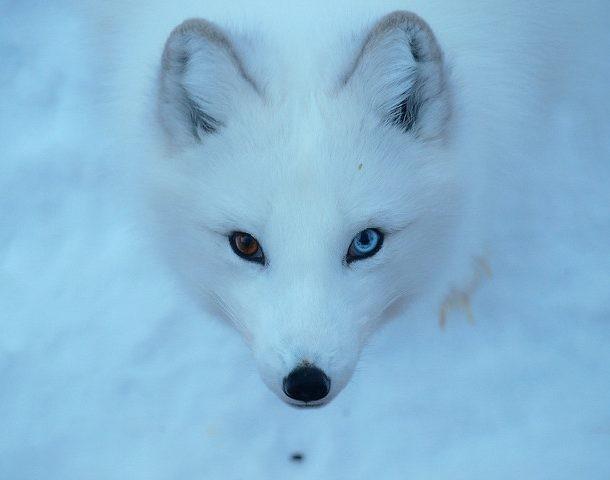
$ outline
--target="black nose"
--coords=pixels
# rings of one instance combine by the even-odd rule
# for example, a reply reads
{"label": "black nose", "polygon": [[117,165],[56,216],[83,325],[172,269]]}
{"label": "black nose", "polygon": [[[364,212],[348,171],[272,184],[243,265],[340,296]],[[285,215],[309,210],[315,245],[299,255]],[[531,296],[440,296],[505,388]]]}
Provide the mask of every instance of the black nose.
{"label": "black nose", "polygon": [[312,402],[326,397],[330,389],[330,380],[322,370],[314,366],[308,365],[295,368],[283,381],[283,389],[287,396],[293,399],[305,402]]}

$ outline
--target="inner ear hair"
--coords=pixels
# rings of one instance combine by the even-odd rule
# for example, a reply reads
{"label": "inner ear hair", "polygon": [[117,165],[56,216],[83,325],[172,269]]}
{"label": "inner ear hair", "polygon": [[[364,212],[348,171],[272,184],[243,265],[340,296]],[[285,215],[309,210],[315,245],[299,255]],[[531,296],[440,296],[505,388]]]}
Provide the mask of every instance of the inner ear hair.
{"label": "inner ear hair", "polygon": [[166,41],[161,60],[159,103],[162,123],[172,138],[180,143],[194,140],[200,142],[205,135],[214,133],[224,126],[226,117],[230,113],[234,100],[236,86],[240,84],[262,96],[261,89],[246,70],[232,42],[222,29],[207,20],[197,18],[184,21],[173,30]]}
{"label": "inner ear hair", "polygon": [[[385,101],[380,102],[384,122],[395,126],[405,132],[413,131],[423,106],[437,99],[446,91],[446,74],[443,64],[443,54],[434,34],[428,24],[416,14],[406,11],[395,11],[381,18],[371,29],[365,37],[355,59],[341,79],[341,86],[348,86],[363,69],[368,77],[364,80],[369,84],[378,84],[386,87],[385,91],[368,93],[381,97],[387,97]],[[373,62],[378,68],[381,64],[380,58],[389,63],[396,63],[387,70],[392,72],[392,78],[382,79],[383,72],[371,72],[365,62]],[[404,53],[404,57],[397,57],[395,51],[390,51],[398,45]],[[446,104],[448,99],[442,99]]]}

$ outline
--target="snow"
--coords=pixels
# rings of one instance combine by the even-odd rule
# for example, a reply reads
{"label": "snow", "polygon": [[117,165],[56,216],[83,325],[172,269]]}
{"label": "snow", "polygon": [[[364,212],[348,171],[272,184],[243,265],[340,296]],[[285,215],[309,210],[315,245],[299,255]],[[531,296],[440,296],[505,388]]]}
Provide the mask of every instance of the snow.
{"label": "snow", "polygon": [[[335,401],[322,409],[300,411],[283,404],[261,383],[246,346],[228,326],[203,318],[162,265],[138,225],[137,209],[130,207],[129,179],[97,140],[106,132],[93,113],[99,78],[91,53],[81,39],[86,36],[83,11],[70,3],[4,0],[0,5],[0,145],[0,441],[0,479],[267,479],[271,478],[360,479],[610,479],[610,102],[607,97],[610,7],[590,1],[590,9],[574,8],[578,18],[568,36],[566,58],[548,60],[555,65],[553,81],[537,94],[544,109],[544,127],[525,137],[529,147],[496,172],[501,179],[489,201],[489,262],[494,273],[473,298],[474,325],[454,313],[443,332],[433,311],[387,325],[363,354],[355,377]],[[301,462],[290,461],[296,451],[305,456]]]}

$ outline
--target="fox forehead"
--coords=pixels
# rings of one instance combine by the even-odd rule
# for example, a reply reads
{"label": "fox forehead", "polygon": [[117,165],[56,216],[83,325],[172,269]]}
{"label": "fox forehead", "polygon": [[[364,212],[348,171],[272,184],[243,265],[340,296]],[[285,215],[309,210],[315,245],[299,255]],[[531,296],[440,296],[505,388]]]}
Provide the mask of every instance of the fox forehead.
{"label": "fox forehead", "polygon": [[[360,125],[350,125],[340,119],[306,112],[296,120],[281,122],[275,112],[269,112],[270,120],[261,116],[246,126],[230,125],[215,138],[209,137],[207,143],[198,147],[191,162],[203,165],[197,177],[199,185],[194,193],[207,202],[218,202],[225,211],[230,210],[242,217],[266,218],[273,212],[283,212],[286,219],[298,215],[303,221],[307,217],[314,223],[318,223],[333,210],[345,217],[358,216],[362,222],[379,210],[407,209],[410,204],[401,201],[417,174],[417,169],[410,167],[410,154],[404,141],[398,141],[395,148],[389,148],[387,140],[379,140],[380,131],[367,133]],[[414,157],[418,156],[418,151],[412,151]],[[215,195],[207,195],[206,191],[212,191]]]}
{"label": "fox forehead", "polygon": [[[223,131],[209,137],[189,153],[188,163],[198,168],[186,171],[194,185],[187,203],[196,210],[202,221],[210,222],[217,230],[244,229],[253,233],[280,229],[306,233],[310,236],[333,229],[343,237],[368,227],[382,227],[387,230],[398,230],[413,222],[427,197],[437,189],[426,188],[426,171],[442,163],[442,157],[421,148],[406,135],[392,128],[375,124],[362,115],[341,115],[340,100],[329,98],[310,103],[308,107],[295,112],[296,104],[269,107],[258,111],[256,118],[251,117],[247,124],[241,121],[231,122]],[[438,180],[441,176],[431,176]]]}

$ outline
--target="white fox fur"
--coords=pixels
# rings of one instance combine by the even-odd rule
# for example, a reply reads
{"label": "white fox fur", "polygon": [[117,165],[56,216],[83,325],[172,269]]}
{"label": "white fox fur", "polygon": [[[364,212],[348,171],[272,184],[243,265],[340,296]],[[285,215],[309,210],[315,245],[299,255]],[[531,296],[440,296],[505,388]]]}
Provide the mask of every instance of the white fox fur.
{"label": "white fox fur", "polygon": [[[544,76],[537,63],[541,53],[527,50],[532,35],[525,18],[500,2],[487,2],[474,19],[468,8],[424,2],[371,2],[296,3],[285,13],[283,3],[236,2],[224,5],[201,2],[133,7],[122,27],[111,30],[109,59],[116,62],[112,84],[119,97],[112,115],[123,142],[133,145],[134,170],[143,174],[147,196],[172,265],[207,313],[235,324],[250,346],[265,383],[284,400],[290,401],[282,390],[282,378],[303,361],[323,368],[331,380],[331,392],[322,402],[333,399],[349,380],[363,346],[377,328],[391,316],[408,321],[411,306],[427,295],[439,304],[445,294],[468,282],[468,264],[480,251],[482,234],[477,220],[485,219],[478,202],[486,164],[502,157],[506,140],[521,130],[520,119],[528,118],[527,100],[534,81]],[[344,260],[349,243],[358,232],[371,226],[387,234],[382,249],[373,257],[347,265]],[[268,261],[265,266],[245,261],[232,252],[227,238],[233,230],[252,233],[261,243]],[[508,33],[518,27],[524,32],[510,40]]]}

